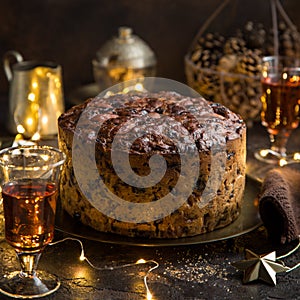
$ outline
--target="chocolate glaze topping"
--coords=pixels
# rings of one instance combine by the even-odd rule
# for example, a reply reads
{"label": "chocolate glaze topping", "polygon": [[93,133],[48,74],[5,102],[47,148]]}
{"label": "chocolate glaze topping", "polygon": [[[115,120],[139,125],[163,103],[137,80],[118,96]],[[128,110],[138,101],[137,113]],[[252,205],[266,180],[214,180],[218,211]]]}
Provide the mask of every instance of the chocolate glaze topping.
{"label": "chocolate glaze topping", "polygon": [[[88,100],[82,104],[73,107],[59,117],[58,123],[60,128],[79,135],[89,141],[95,141],[105,149],[110,150],[116,133],[122,136],[121,143],[126,149],[130,143],[130,151],[134,153],[143,153],[151,151],[163,153],[176,153],[176,146],[172,138],[179,137],[185,140],[183,148],[189,147],[189,143],[185,138],[188,132],[201,152],[209,150],[214,140],[217,144],[221,139],[232,140],[239,138],[245,130],[246,126],[242,119],[223,105],[207,101],[203,97],[193,98],[184,96],[174,92],[161,92],[157,93],[127,94],[119,94],[106,98],[96,97]],[[141,135],[141,126],[145,126],[145,122],[147,128],[153,128],[155,133]],[[80,117],[80,127],[75,128]],[[128,142],[128,136],[136,142]]]}

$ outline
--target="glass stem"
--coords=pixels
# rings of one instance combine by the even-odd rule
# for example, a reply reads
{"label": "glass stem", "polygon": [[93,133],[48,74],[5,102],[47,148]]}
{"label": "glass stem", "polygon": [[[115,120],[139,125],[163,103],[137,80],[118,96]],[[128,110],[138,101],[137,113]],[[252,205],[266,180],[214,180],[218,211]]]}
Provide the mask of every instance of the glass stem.
{"label": "glass stem", "polygon": [[276,135],[270,134],[271,147],[271,151],[272,150],[277,153],[282,157],[286,157],[286,147],[288,139],[290,135],[290,131],[281,131]]}
{"label": "glass stem", "polygon": [[17,252],[17,254],[21,268],[21,276],[28,277],[30,277],[35,276],[37,267],[41,254],[41,252],[32,253],[24,252]]}

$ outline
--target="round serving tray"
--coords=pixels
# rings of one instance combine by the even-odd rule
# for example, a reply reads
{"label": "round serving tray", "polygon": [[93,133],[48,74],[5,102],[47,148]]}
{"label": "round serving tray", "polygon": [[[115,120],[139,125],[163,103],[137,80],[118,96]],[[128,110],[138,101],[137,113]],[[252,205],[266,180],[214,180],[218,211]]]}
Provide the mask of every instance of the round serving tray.
{"label": "round serving tray", "polygon": [[154,247],[161,246],[174,246],[198,244],[223,240],[235,237],[244,234],[253,230],[262,224],[259,214],[257,197],[260,187],[260,183],[257,181],[247,177],[245,192],[239,217],[231,224],[223,228],[211,232],[190,237],[174,239],[165,239],[133,238],[110,233],[103,233],[95,230],[90,227],[84,225],[70,216],[58,205],[56,217],[56,229],[62,232],[78,237],[108,243],[129,245]]}

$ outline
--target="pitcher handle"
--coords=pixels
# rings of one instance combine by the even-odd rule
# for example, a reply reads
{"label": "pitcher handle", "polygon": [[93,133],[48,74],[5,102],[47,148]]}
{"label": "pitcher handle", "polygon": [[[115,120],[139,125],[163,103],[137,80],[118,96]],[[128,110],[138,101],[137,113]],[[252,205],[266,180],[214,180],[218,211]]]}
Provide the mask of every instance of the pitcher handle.
{"label": "pitcher handle", "polygon": [[12,56],[17,62],[22,62],[23,60],[23,56],[18,52],[14,50],[11,50],[7,52],[4,54],[3,64],[4,62],[4,69],[6,76],[9,82],[10,81],[11,81],[13,77],[11,66],[11,60]]}

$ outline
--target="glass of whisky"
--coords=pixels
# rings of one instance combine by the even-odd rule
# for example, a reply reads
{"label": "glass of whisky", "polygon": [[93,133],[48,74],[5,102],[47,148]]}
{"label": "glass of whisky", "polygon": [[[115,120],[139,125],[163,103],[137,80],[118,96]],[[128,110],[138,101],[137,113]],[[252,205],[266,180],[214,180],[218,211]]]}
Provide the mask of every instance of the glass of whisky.
{"label": "glass of whisky", "polygon": [[44,248],[52,241],[54,233],[55,217],[59,175],[61,166],[64,162],[65,156],[61,151],[55,148],[44,146],[21,146],[19,147],[7,148],[0,151],[0,175],[5,225],[5,237],[7,242],[15,249],[20,265],[21,270],[12,272],[0,277],[0,292],[11,297],[25,299],[31,299],[46,296],[56,291],[60,285],[59,279],[55,276],[44,271],[37,271],[38,262]]}
{"label": "glass of whisky", "polygon": [[299,58],[274,56],[263,57],[261,75],[262,92],[261,99],[262,104],[261,119],[262,124],[267,130],[270,140],[270,147],[266,149],[259,149],[255,154],[256,158],[267,163],[283,166],[291,163],[300,162],[299,157],[299,153],[289,153],[286,148],[288,140],[293,130],[297,128],[299,123],[300,89],[300,62]]}

